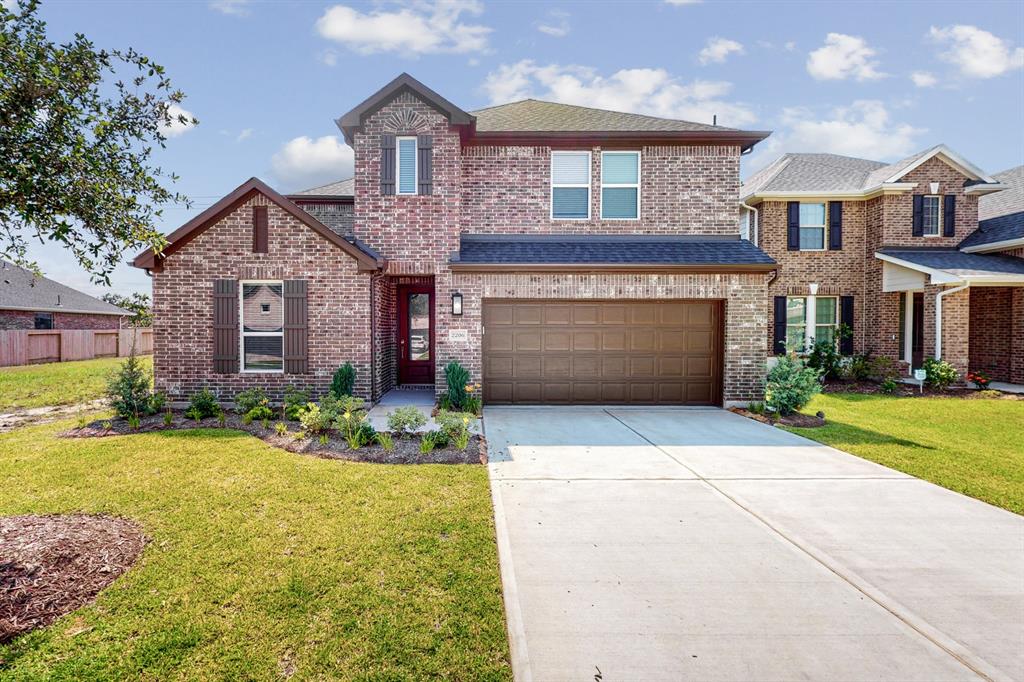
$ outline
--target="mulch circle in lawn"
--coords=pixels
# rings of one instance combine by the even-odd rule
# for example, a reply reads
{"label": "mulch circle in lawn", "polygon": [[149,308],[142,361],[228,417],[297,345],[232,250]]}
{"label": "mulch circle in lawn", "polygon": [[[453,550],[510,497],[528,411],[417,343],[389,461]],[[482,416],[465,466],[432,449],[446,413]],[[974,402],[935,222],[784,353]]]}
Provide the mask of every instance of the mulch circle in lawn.
{"label": "mulch circle in lawn", "polygon": [[140,528],[131,521],[117,517],[81,515],[44,516],[26,515],[0,518],[0,643],[4,643],[23,633],[48,625],[60,617],[90,602],[137,560],[146,542]]}

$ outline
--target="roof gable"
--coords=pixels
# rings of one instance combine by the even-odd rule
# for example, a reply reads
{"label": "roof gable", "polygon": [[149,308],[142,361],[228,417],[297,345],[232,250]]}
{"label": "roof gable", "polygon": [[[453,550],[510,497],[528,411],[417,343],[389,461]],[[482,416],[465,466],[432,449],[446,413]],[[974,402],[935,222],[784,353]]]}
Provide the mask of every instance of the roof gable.
{"label": "roof gable", "polygon": [[29,270],[0,259],[0,309],[51,312],[80,313],[127,316],[133,313],[50,279],[39,276]]}
{"label": "roof gable", "polygon": [[149,270],[158,268],[163,260],[169,255],[177,251],[197,236],[248,200],[255,194],[261,194],[299,221],[353,257],[358,262],[360,271],[379,270],[380,263],[378,258],[340,236],[308,213],[255,177],[250,179],[213,205],[167,236],[168,244],[159,256],[150,249],[138,254],[132,262],[133,266]]}
{"label": "roof gable", "polygon": [[868,181],[877,184],[898,182],[909,173],[931,159],[937,157],[970,179],[984,183],[996,184],[995,180],[944,144],[941,144],[897,162],[881,168],[870,176]]}

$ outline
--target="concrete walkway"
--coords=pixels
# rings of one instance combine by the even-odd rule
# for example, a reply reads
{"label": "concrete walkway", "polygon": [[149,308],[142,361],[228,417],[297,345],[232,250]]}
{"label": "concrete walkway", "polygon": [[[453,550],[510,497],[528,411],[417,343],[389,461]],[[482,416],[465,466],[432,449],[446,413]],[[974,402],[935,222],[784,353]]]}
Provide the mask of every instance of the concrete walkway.
{"label": "concrete walkway", "polygon": [[979,680],[1024,680],[1024,518],[724,410],[677,408],[545,408],[486,408],[484,424],[489,443],[493,498],[514,668],[518,680]]}

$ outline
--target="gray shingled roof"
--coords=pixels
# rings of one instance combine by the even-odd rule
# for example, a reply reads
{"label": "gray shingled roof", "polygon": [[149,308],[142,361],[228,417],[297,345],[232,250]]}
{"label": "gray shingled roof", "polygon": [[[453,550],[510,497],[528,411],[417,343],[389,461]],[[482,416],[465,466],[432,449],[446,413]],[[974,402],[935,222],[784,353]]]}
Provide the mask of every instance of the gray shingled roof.
{"label": "gray shingled roof", "polygon": [[871,173],[887,165],[880,162],[832,154],[808,153],[789,153],[744,183],[741,189],[741,196],[747,196],[759,192],[798,191],[854,191],[862,189]]}
{"label": "gray shingled roof", "polygon": [[915,249],[883,248],[879,253],[929,268],[945,271],[957,277],[965,278],[981,276],[1004,275],[1024,275],[1024,259],[1000,254],[981,254],[967,253],[954,249]]}
{"label": "gray shingled roof", "polygon": [[672,237],[637,235],[462,235],[458,262],[466,264],[652,264],[681,265],[770,265],[776,263],[771,257],[748,241],[732,237],[686,236]]}
{"label": "gray shingled roof", "polygon": [[72,312],[117,315],[132,315],[130,312],[44,277],[37,277],[30,271],[0,259],[0,310],[7,309],[29,310],[45,312]]}
{"label": "gray shingled roof", "polygon": [[518,101],[469,112],[476,117],[476,131],[483,132],[602,132],[608,131],[631,132],[728,131],[735,129],[708,124],[662,118],[531,99]]}
{"label": "gray shingled roof", "polygon": [[924,156],[929,154],[941,145],[936,145],[934,147],[924,150],[893,163],[881,167],[868,175],[864,184],[863,189],[875,187],[881,184],[891,177],[898,176],[899,173],[913,164]]}
{"label": "gray shingled roof", "polygon": [[349,197],[354,196],[354,177],[291,193],[287,196],[293,196],[298,197],[304,195]]}
{"label": "gray shingled roof", "polygon": [[994,175],[993,179],[1003,184],[1007,185],[1007,189],[991,194],[979,197],[979,227],[961,242],[960,248],[965,248],[1024,238],[1024,166],[1019,166]]}

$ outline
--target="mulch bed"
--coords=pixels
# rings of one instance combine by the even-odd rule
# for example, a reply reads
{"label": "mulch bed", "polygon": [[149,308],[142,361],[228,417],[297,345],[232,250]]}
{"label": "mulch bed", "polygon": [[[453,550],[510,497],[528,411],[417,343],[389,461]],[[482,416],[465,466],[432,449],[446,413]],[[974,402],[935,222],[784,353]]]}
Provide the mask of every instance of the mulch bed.
{"label": "mulch bed", "polygon": [[[246,425],[238,414],[226,414],[224,428],[240,430],[255,436],[269,444],[294,453],[329,459],[384,464],[487,464],[486,443],[482,436],[473,435],[466,450],[460,450],[451,445],[423,454],[419,452],[419,438],[401,439],[395,438],[393,451],[387,452],[377,444],[365,446],[356,450],[351,450],[344,439],[331,431],[326,444],[320,442],[319,437],[297,439],[296,434],[300,427],[296,422],[287,422],[290,432],[284,436],[278,435],[272,421],[267,429],[257,422]],[[218,420],[210,417],[199,422],[186,418],[179,412],[174,412],[171,426],[165,426],[163,414],[142,419],[138,429],[131,429],[125,419],[98,420],[62,433],[62,437],[77,438],[103,437],[161,431],[188,430],[198,428],[220,428]]]}
{"label": "mulch bed", "polygon": [[804,428],[816,428],[826,425],[826,420],[820,416],[795,413],[780,417],[771,413],[758,414],[743,408],[730,408],[730,411],[745,417],[770,425],[781,425]]}
{"label": "mulch bed", "polygon": [[90,602],[137,560],[147,540],[137,525],[128,520],[114,517],[85,515],[27,516],[0,517],[0,645],[28,631],[47,626],[60,617]]}
{"label": "mulch bed", "polygon": [[952,387],[942,390],[925,385],[922,392],[916,384],[899,383],[895,392],[888,394],[881,390],[880,384],[872,382],[860,382],[829,380],[823,385],[822,393],[845,393],[889,395],[901,397],[937,397],[961,399],[985,399],[1024,400],[1024,394],[1005,393],[993,390],[981,391],[965,387]]}

